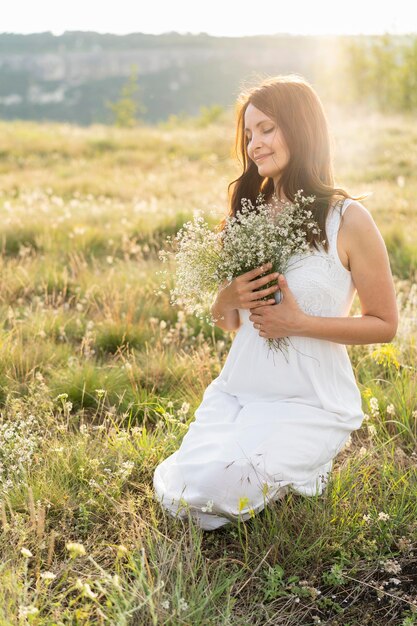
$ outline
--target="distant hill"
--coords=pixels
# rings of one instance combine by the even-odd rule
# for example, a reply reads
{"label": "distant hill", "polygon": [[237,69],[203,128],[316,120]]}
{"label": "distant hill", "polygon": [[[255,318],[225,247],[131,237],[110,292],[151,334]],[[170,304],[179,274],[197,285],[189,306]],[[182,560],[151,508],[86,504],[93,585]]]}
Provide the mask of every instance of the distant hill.
{"label": "distant hill", "polygon": [[72,31],[56,36],[49,32],[26,35],[0,33],[0,117],[4,119],[21,119],[66,121],[86,125],[96,122],[110,123],[112,116],[104,102],[116,100],[131,71],[132,65],[137,65],[139,87],[138,98],[146,108],[143,118],[146,123],[154,123],[166,119],[171,114],[197,115],[201,106],[216,104],[231,108],[243,81],[249,81],[254,75],[299,72],[314,83],[323,83],[334,70],[341,38],[326,36],[322,37],[281,35],[234,38],[210,36],[204,33],[181,35],[175,32],[156,35],[137,33],[124,36]]}

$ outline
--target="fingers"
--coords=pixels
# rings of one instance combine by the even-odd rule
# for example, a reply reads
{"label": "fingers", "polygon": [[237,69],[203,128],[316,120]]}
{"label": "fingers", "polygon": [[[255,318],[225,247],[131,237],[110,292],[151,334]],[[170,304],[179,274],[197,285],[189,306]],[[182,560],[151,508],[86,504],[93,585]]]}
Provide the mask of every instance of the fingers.
{"label": "fingers", "polygon": [[272,263],[270,262],[259,267],[240,275],[240,277],[244,279],[246,283],[247,280],[251,280],[261,275],[272,268]]}
{"label": "fingers", "polygon": [[255,300],[250,301],[244,306],[242,308],[253,310],[257,308],[271,305],[276,303],[275,299],[271,298],[273,299],[254,301]]}
{"label": "fingers", "polygon": [[279,274],[280,273],[276,272],[275,273],[271,273],[264,276],[255,280],[250,281],[249,286],[252,290],[262,286],[270,282],[278,279]]}
{"label": "fingers", "polygon": [[251,301],[259,299],[271,294],[272,294],[279,290],[279,286],[277,285],[272,285],[272,286],[266,289],[254,291],[248,294],[248,297]]}

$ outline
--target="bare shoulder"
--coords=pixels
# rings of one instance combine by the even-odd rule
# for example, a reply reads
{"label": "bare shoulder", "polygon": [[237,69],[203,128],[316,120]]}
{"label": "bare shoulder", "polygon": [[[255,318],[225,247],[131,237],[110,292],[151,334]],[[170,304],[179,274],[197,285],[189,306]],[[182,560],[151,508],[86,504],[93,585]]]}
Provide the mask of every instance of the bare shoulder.
{"label": "bare shoulder", "polygon": [[346,256],[351,271],[357,273],[359,266],[362,272],[366,266],[369,269],[372,264],[375,267],[382,264],[387,267],[388,255],[384,240],[375,221],[369,210],[360,201],[352,201],[346,208],[343,215],[340,232],[342,249]]}
{"label": "bare shoulder", "polygon": [[356,200],[352,200],[346,208],[343,215],[343,221],[348,225],[354,228],[356,224],[356,226],[360,225],[364,225],[367,223],[375,223],[372,216],[370,212],[361,202]]}
{"label": "bare shoulder", "polygon": [[382,244],[383,238],[371,213],[361,202],[353,200],[345,209],[341,225],[341,231],[343,231],[342,238],[344,242],[344,246],[348,254],[350,249],[355,246],[366,242],[370,244],[372,240],[378,240]]}

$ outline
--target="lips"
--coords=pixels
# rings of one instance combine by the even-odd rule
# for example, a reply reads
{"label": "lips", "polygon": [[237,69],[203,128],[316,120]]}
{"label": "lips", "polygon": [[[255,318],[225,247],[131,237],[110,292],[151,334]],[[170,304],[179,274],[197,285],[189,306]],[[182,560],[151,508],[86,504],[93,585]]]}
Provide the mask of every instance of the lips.
{"label": "lips", "polygon": [[257,162],[262,160],[269,156],[270,156],[274,153],[269,153],[271,154],[260,155],[257,157],[255,157],[255,161],[257,161]]}

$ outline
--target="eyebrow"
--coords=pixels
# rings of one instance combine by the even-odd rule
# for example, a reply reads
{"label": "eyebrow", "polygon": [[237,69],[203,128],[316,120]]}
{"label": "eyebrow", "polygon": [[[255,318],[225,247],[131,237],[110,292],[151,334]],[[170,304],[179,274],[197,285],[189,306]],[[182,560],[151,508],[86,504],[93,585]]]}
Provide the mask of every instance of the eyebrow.
{"label": "eyebrow", "polygon": [[[256,127],[260,126],[262,123],[267,122],[271,122],[272,124],[271,120],[265,119],[264,119],[260,121],[254,126]],[[244,128],[244,130],[245,132],[251,129],[247,128]]]}

